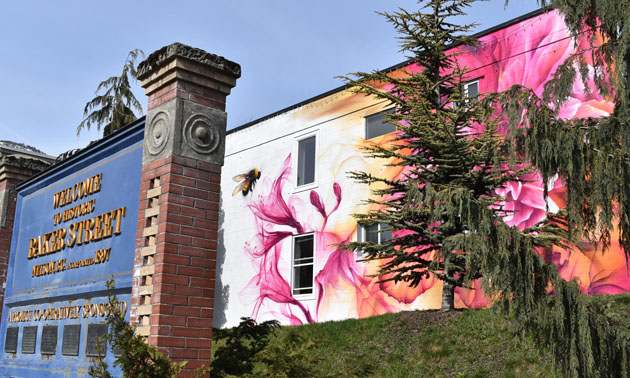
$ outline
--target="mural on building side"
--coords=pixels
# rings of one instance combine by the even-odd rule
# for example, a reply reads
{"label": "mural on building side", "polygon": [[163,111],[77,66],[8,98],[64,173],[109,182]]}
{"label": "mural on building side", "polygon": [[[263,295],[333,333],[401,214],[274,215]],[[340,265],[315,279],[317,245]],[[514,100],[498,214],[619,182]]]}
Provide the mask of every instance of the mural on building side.
{"label": "mural on building side", "polygon": [[[227,306],[249,311],[240,315],[260,319],[275,318],[291,325],[352,317],[365,317],[399,310],[440,308],[442,282],[430,277],[413,289],[404,283],[382,282],[374,276],[378,271],[378,262],[361,262],[360,252],[348,253],[337,245],[357,238],[357,226],[351,213],[365,213],[371,208],[360,201],[369,197],[369,187],[355,183],[347,178],[346,171],[359,170],[394,179],[402,174],[401,167],[386,166],[387,162],[365,158],[360,151],[364,145],[374,143],[385,144],[391,142],[392,134],[366,140],[362,133],[364,125],[343,118],[371,105],[375,100],[360,95],[347,93],[315,110],[306,106],[285,117],[305,125],[291,124],[291,130],[303,129],[315,120],[328,119],[326,133],[337,133],[335,138],[320,137],[317,158],[319,179],[315,188],[298,191],[293,181],[297,160],[294,149],[286,149],[282,164],[264,167],[254,191],[247,196],[234,196],[226,212],[226,219],[231,217],[231,211],[243,213],[241,222],[251,222],[241,228],[239,237],[227,237],[226,254],[237,254],[254,273],[246,284],[239,287],[230,282],[232,291]],[[570,37],[561,16],[553,12],[530,18],[483,36],[478,47],[460,47],[459,63],[469,68],[470,82],[477,82],[479,93],[502,91],[518,84],[531,88],[540,96],[546,83],[560,64],[578,48]],[[588,294],[617,293],[630,290],[630,281],[623,252],[612,235],[613,242],[604,255],[600,245],[584,243],[584,251],[555,249],[541,252],[546,259],[555,263],[565,279],[577,279],[583,291]],[[526,182],[510,184],[499,193],[507,199],[506,208],[514,212],[506,220],[508,224],[524,229],[543,219],[547,209],[554,212],[565,206],[565,188],[560,177],[548,183],[549,198],[543,198],[544,184],[539,175],[530,174]],[[613,112],[612,102],[586,89],[578,79],[573,87],[573,95],[560,111],[561,118],[598,117]],[[297,293],[293,284],[296,278],[293,238],[302,235],[313,235],[313,286],[311,291]],[[488,306],[489,300],[473,285],[472,289],[456,289],[456,306],[474,308]],[[233,304],[237,295],[240,305]],[[289,120],[276,120],[279,124]]]}

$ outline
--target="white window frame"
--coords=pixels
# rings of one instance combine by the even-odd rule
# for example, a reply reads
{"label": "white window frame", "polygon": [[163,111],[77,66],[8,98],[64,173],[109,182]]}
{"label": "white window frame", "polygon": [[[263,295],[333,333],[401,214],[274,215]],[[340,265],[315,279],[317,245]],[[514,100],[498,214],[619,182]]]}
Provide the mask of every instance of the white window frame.
{"label": "white window frame", "polygon": [[[357,223],[357,241],[362,242],[367,241],[367,229],[370,225],[363,223]],[[378,239],[378,244],[382,244],[383,241],[382,237],[384,233],[380,232],[383,228],[389,227],[387,224],[379,222],[378,225],[378,231],[377,235]],[[361,250],[356,250],[357,257],[363,257],[365,253]],[[390,240],[392,239],[387,239]]]}
{"label": "white window frame", "polygon": [[[294,235],[291,240],[291,268],[290,281],[291,293],[294,298],[303,300],[306,299],[315,299],[315,284],[314,280],[316,273],[315,254],[316,256],[316,242],[314,233],[303,233],[305,234]],[[299,294],[295,294],[294,290],[296,290],[294,283],[295,276],[294,271],[296,267],[307,266],[312,265],[311,289],[311,293]],[[312,240],[312,245],[313,255],[311,263],[308,262],[299,264],[295,264],[295,253],[296,241],[301,238],[305,238],[309,236]],[[298,289],[304,289],[303,287]]]}
{"label": "white window frame", "polygon": [[479,91],[479,85],[480,79],[476,79],[466,82],[463,86],[464,96],[466,102],[470,101],[471,97],[469,95],[469,87],[474,84],[477,84],[477,94],[474,98],[478,98],[480,92]]}
{"label": "white window frame", "polygon": [[[479,84],[482,77],[476,79],[465,82],[462,86],[463,96],[462,101],[461,103],[465,104],[469,102],[471,99],[469,96],[469,86],[473,84],[477,84],[477,91],[478,93],[475,99],[479,97],[480,92],[479,91]],[[459,107],[460,104],[456,103],[457,102],[452,102],[452,107],[455,108]]]}
{"label": "white window frame", "polygon": [[[319,130],[300,135],[295,138],[294,147],[294,155],[295,157],[293,165],[294,166],[293,181],[296,193],[297,192],[308,190],[312,190],[318,186],[318,170],[319,143],[320,139],[319,134]],[[299,142],[310,138],[315,137],[315,145],[314,168],[314,180],[313,182],[301,185],[298,185],[299,157]]]}
{"label": "white window frame", "polygon": [[396,129],[396,125],[392,124],[394,126],[394,130],[389,133],[377,135],[378,136],[373,136],[368,138],[368,119],[374,117],[395,111],[395,108],[388,108],[372,114],[368,115],[364,117],[364,137],[367,141],[368,140],[376,138],[393,133]]}

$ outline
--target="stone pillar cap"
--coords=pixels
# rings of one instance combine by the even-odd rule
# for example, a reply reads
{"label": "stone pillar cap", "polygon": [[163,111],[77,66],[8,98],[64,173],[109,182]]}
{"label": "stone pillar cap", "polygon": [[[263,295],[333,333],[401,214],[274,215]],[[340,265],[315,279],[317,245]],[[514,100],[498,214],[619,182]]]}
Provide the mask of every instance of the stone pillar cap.
{"label": "stone pillar cap", "polygon": [[160,49],[150,54],[147,59],[141,62],[138,66],[138,79],[143,80],[147,78],[152,74],[176,58],[181,58],[193,61],[232,75],[237,80],[241,75],[241,68],[239,64],[217,55],[209,53],[201,49],[192,47],[178,42],[175,42]]}
{"label": "stone pillar cap", "polygon": [[224,57],[209,53],[203,50],[179,43],[173,43],[154,52],[145,60],[138,65],[138,78],[147,95],[150,95],[167,86],[174,81],[187,81],[203,87],[211,88],[227,95],[235,85],[237,80],[241,75],[241,68],[239,64],[226,59]]}

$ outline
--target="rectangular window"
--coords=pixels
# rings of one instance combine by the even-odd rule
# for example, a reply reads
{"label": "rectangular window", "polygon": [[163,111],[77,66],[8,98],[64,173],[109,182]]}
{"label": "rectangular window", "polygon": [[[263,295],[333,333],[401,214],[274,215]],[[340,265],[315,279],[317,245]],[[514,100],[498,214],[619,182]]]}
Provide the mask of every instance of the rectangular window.
{"label": "rectangular window", "polygon": [[[392,239],[392,230],[387,230],[388,225],[384,223],[368,224],[358,224],[357,238],[359,242],[370,242],[378,244],[381,244]],[[359,256],[363,251],[358,251]]]}
{"label": "rectangular window", "polygon": [[389,109],[366,117],[366,139],[371,139],[383,135],[394,132],[396,129],[396,125],[391,123],[385,122],[384,117],[385,114],[392,113],[395,109]]}
{"label": "rectangular window", "polygon": [[294,236],[292,268],[292,289],[293,295],[298,295],[313,294],[314,255],[314,237],[313,233],[308,235]]}
{"label": "rectangular window", "polygon": [[316,136],[312,136],[298,141],[298,158],[297,181],[297,186],[301,186],[315,182],[315,171],[316,149]]}
{"label": "rectangular window", "polygon": [[479,82],[480,81],[477,80],[466,83],[463,87],[464,91],[464,95],[466,99],[466,101],[477,98],[479,94]]}
{"label": "rectangular window", "polygon": [[462,87],[463,94],[461,102],[457,103],[453,103],[453,107],[456,108],[462,105],[467,103],[472,100],[476,100],[479,95],[479,80],[475,80],[463,84]]}

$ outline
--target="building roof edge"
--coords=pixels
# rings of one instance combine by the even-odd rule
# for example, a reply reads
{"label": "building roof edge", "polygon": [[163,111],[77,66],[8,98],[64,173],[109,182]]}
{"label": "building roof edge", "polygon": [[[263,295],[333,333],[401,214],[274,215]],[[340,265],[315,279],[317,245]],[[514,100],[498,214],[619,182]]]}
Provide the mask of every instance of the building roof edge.
{"label": "building roof edge", "polygon": [[[345,84],[297,103],[289,106],[236,127],[227,131],[228,135],[239,131],[277,116],[328,96],[346,89],[350,86]],[[546,6],[522,15],[484,30],[472,35],[475,38],[480,38],[486,35],[533,17],[534,17],[554,9],[550,6]],[[408,59],[402,62],[381,70],[383,72],[389,72],[398,69],[407,65],[412,61]],[[458,46],[458,43],[447,47],[452,48]]]}

